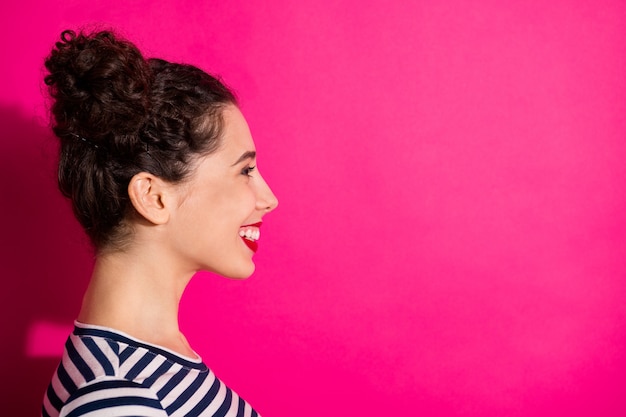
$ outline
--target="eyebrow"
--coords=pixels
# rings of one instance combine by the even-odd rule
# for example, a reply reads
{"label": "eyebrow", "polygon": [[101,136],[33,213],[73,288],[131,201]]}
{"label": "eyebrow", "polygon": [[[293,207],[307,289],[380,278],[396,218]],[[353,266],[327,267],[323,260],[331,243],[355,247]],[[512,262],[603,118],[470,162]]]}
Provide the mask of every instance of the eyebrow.
{"label": "eyebrow", "polygon": [[245,160],[249,159],[253,159],[256,158],[256,151],[247,151],[243,153],[239,158],[232,166],[234,166],[240,163]]}

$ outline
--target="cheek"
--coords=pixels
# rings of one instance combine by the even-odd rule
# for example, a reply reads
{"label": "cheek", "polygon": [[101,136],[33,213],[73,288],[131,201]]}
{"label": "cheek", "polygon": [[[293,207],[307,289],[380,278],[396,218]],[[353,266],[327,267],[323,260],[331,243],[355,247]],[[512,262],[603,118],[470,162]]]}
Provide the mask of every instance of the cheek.
{"label": "cheek", "polygon": [[243,199],[245,203],[245,205],[250,212],[254,211],[256,207],[256,194],[252,188],[247,186],[246,190],[245,195]]}
{"label": "cheek", "polygon": [[256,205],[256,199],[255,194],[251,188],[246,185],[245,187],[238,187],[215,196],[214,213],[217,218],[225,219],[229,219],[240,225],[245,220],[254,212]]}

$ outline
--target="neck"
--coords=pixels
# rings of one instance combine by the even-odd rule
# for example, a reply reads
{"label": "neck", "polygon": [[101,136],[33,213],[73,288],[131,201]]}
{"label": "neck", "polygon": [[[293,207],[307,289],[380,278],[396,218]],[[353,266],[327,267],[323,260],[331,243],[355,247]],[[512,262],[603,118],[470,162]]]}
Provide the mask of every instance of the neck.
{"label": "neck", "polygon": [[80,322],[108,327],[124,332],[134,337],[172,350],[187,356],[195,356],[179,329],[178,320],[178,308],[184,289],[193,274],[176,272],[158,253],[151,253],[145,250],[139,252],[132,250],[125,252],[108,253],[97,257],[93,272],[78,318]]}

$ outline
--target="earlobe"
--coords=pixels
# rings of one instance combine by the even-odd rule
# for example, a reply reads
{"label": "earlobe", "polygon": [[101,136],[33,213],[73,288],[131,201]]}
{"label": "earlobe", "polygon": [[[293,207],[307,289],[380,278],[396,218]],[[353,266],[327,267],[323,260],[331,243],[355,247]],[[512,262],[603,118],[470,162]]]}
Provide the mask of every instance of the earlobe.
{"label": "earlobe", "polygon": [[165,224],[169,219],[169,212],[168,208],[164,203],[164,195],[166,188],[163,180],[149,173],[142,172],[135,175],[131,180],[128,187],[128,192],[131,202],[137,213],[153,224]]}

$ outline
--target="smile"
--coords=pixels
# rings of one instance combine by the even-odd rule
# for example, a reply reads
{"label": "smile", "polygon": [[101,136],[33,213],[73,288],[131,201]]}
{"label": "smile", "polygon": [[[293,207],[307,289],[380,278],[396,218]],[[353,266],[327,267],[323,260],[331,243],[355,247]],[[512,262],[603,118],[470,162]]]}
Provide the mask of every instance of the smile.
{"label": "smile", "polygon": [[258,244],[257,242],[260,237],[260,231],[259,229],[262,223],[263,222],[258,222],[258,223],[247,225],[242,226],[239,231],[239,235],[242,239],[248,248],[249,248],[254,252],[258,251]]}

